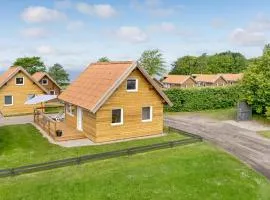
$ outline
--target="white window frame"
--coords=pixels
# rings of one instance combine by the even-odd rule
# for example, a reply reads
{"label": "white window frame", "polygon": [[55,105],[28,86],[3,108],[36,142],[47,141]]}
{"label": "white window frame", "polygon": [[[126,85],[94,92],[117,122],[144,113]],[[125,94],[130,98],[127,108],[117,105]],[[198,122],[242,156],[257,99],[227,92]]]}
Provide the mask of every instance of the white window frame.
{"label": "white window frame", "polygon": [[[13,95],[4,95],[4,106],[13,106],[14,104],[14,99]],[[6,96],[11,96],[12,102],[12,104],[6,104],[5,99]]]}
{"label": "white window frame", "polygon": [[[126,91],[129,92],[137,92],[138,90],[138,79],[134,78],[128,78],[126,82]],[[134,89],[128,89],[127,87],[129,79],[130,80],[135,80],[136,82],[135,86],[137,87]]]}
{"label": "white window frame", "polygon": [[121,122],[116,123],[112,123],[111,121],[111,125],[113,126],[117,126],[125,124],[124,123],[123,110],[123,108],[113,108],[111,111],[111,118],[112,116],[112,111],[115,110],[121,110]]}
{"label": "white window frame", "polygon": [[[21,86],[24,85],[24,77],[16,77],[15,79],[15,83],[17,86]],[[23,83],[21,84],[17,84],[17,80],[18,78],[22,79],[21,78],[23,79]]]}
{"label": "white window frame", "polygon": [[[50,92],[49,90],[50,95],[55,95],[56,93],[56,91],[54,90],[50,90]],[[51,94],[52,91],[55,93],[53,94]]]}
{"label": "white window frame", "polygon": [[[74,105],[70,104],[66,104],[66,113],[73,117],[74,115],[74,113],[72,113],[72,106]],[[70,111],[71,111],[71,112],[70,113]]]}
{"label": "white window frame", "polygon": [[[48,84],[49,81],[48,78],[43,78],[41,81],[42,85],[49,85]],[[47,81],[46,84],[43,83],[43,80],[46,80]]]}
{"label": "white window frame", "polygon": [[141,112],[141,119],[143,116],[143,108],[150,107],[150,119],[143,120],[142,118],[142,122],[152,122],[153,116],[153,107],[151,106],[143,106],[141,110],[142,114]]}

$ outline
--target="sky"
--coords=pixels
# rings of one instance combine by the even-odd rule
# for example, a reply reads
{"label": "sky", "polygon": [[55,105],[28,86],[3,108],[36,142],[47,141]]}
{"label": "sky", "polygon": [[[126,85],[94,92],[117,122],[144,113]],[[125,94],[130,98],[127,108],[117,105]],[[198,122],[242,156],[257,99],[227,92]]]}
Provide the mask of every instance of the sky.
{"label": "sky", "polygon": [[270,0],[206,0],[202,1],[196,0],[89,0],[73,0],[1,0],[0,15],[0,71],[7,69],[14,62],[17,57],[32,56],[40,56],[48,67],[56,63],[60,63],[69,71],[75,74],[83,70],[89,63],[94,62],[101,57],[106,56],[112,60],[137,60],[145,49],[159,49],[163,54],[168,66],[179,57],[186,55],[199,55],[203,53],[211,54],[229,50],[242,53],[248,58],[261,55],[264,44],[270,42]]}

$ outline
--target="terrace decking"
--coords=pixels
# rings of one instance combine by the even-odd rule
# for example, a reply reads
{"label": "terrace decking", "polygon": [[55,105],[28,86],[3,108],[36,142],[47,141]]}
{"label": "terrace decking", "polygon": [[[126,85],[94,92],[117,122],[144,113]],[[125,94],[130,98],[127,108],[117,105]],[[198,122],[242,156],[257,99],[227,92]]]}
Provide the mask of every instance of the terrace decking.
{"label": "terrace decking", "polygon": [[[87,138],[84,133],[77,130],[76,129],[69,126],[67,126],[65,122],[58,122],[54,120],[42,112],[38,110],[35,110],[34,115],[34,123],[36,124],[42,129],[51,137],[56,141],[58,142],[63,141],[73,140]],[[62,136],[60,136],[60,137],[56,135],[56,130],[61,130],[62,132]]]}

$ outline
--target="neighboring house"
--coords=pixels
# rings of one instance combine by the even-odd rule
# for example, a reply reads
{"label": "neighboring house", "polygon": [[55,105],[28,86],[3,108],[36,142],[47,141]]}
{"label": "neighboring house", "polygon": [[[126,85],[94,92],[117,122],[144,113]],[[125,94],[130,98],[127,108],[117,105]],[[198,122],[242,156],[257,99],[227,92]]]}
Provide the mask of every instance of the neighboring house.
{"label": "neighboring house", "polygon": [[243,77],[244,74],[242,73],[238,73],[240,74],[219,74],[222,75],[224,79],[229,83],[227,84],[235,84],[241,81]]}
{"label": "neighboring house", "polygon": [[37,72],[31,76],[37,81],[45,88],[49,91],[49,94],[54,95],[59,95],[61,92],[61,88],[54,79],[45,72]]}
{"label": "neighboring house", "polygon": [[26,72],[23,68],[19,67],[10,67],[7,71],[0,76],[0,111],[4,116],[13,115],[18,115],[22,114],[33,113],[34,105],[24,105],[27,100],[32,98],[39,94],[47,94],[48,92],[41,84],[31,77],[31,75]]}
{"label": "neighboring house", "polygon": [[196,82],[191,76],[187,75],[167,75],[163,81],[161,82],[163,83],[165,88],[185,88],[194,87],[196,86]]}
{"label": "neighboring house", "polygon": [[140,67],[137,62],[125,61],[127,62],[102,62],[90,64],[87,68],[58,98],[65,102],[66,112],[65,124],[84,133],[90,139],[95,142],[102,142],[136,137],[161,134],[163,131],[163,107],[165,103],[171,105],[170,101],[145,70]]}
{"label": "neighboring house", "polygon": [[196,78],[195,79],[197,83],[197,86],[222,86],[227,85],[227,82],[224,78],[224,77],[218,74],[203,74],[199,75],[196,75]]}

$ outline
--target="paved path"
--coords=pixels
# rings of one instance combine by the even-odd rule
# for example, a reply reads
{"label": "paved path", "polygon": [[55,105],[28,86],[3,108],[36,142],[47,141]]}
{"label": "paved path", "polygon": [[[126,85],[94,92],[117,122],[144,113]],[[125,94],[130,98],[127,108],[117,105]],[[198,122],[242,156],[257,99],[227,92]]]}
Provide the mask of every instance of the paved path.
{"label": "paved path", "polygon": [[167,116],[165,120],[166,124],[172,127],[201,136],[205,139],[223,148],[237,157],[251,166],[255,169],[263,174],[270,179],[270,140],[262,137],[256,134],[256,131],[261,130],[269,130],[269,127],[259,127],[262,126],[252,122],[238,123],[230,121],[218,121],[213,119],[192,115],[186,115],[182,116]]}
{"label": "paved path", "polygon": [[6,117],[7,118],[0,117],[0,126],[11,125],[21,124],[32,123],[33,121],[33,115],[24,115],[26,116],[22,116]]}

